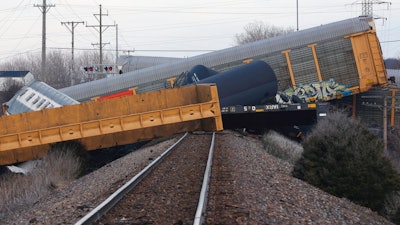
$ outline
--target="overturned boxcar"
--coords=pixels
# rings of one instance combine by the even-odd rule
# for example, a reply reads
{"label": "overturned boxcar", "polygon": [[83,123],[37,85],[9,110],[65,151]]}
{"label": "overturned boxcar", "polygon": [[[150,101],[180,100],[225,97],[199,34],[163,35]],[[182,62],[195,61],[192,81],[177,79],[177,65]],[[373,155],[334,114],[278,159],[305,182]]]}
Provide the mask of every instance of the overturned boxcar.
{"label": "overturned boxcar", "polygon": [[[196,65],[203,65],[216,71],[222,72],[255,60],[261,60],[270,65],[276,75],[278,83],[278,91],[283,97],[296,95],[307,101],[328,101],[342,96],[365,92],[375,85],[387,85],[387,79],[381,49],[376,33],[373,17],[357,17],[275,37],[180,60],[175,62],[164,64],[130,72],[117,76],[60,89],[60,91],[78,101],[87,101],[94,97],[116,93],[136,86],[136,93],[145,92],[173,87],[175,79]],[[328,97],[320,97],[322,92],[328,92]]]}

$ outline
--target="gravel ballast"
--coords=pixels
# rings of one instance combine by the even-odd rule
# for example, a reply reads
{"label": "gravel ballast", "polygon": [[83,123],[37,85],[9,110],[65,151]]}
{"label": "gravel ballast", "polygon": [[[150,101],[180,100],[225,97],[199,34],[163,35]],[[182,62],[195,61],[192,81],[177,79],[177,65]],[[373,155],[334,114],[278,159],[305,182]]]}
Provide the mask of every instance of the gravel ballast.
{"label": "gravel ballast", "polygon": [[[369,209],[355,204],[345,199],[335,197],[326,193],[319,189],[291,176],[292,165],[268,154],[263,148],[259,136],[250,137],[229,131],[223,131],[218,134],[217,138],[223,147],[221,151],[216,153],[215,157],[224,157],[225,167],[233,181],[226,198],[227,203],[218,210],[224,211],[223,207],[235,207],[239,210],[237,214],[225,215],[217,220],[211,214],[206,221],[209,225],[216,221],[221,224],[393,224]],[[7,217],[0,220],[0,224],[73,224],[108,197],[111,193],[117,189],[175,142],[181,136],[175,136],[167,140],[150,146],[146,146],[112,162],[95,171],[57,189],[34,204],[12,212]],[[210,187],[210,192],[216,191],[215,187]]]}

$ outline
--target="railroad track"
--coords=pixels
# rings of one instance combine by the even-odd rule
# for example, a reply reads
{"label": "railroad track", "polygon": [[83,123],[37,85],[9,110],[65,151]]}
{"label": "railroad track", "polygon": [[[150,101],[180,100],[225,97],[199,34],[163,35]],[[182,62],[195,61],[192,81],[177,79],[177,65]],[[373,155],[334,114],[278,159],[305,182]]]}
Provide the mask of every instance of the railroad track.
{"label": "railroad track", "polygon": [[74,224],[85,224],[200,224],[204,222],[205,211],[207,204],[207,198],[215,140],[215,133],[191,134],[186,134],[154,161],[84,217]]}

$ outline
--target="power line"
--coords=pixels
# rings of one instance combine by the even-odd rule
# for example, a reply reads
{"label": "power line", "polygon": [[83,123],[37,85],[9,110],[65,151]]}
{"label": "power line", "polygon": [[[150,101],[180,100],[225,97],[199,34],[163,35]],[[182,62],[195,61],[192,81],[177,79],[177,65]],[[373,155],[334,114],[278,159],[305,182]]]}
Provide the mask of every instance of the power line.
{"label": "power line", "polygon": [[[74,84],[74,79],[73,75],[75,70],[74,69],[74,30],[78,24],[84,24],[83,20],[82,22],[70,21],[72,22],[61,22],[61,25],[65,25],[70,32],[71,32],[72,36],[72,40],[71,45],[72,45],[71,50],[72,59],[71,60],[71,71],[73,72],[70,72],[71,86],[75,85]],[[72,27],[69,27],[70,26]]]}
{"label": "power line", "polygon": [[13,53],[16,50],[27,37],[28,33],[30,33],[36,23],[40,18],[40,15],[34,22],[29,29],[28,28],[25,34],[21,39],[20,37],[20,40],[17,45],[16,45],[12,51]]}
{"label": "power line", "polygon": [[[215,49],[136,49],[133,51],[138,52],[207,52],[218,51]],[[97,51],[97,49],[79,48],[75,48],[75,50],[90,51]],[[71,48],[53,47],[49,47],[49,49],[68,50],[72,49]],[[116,51],[116,49],[103,49],[103,51]],[[132,52],[132,50],[122,50],[118,49],[119,52],[125,52],[129,51]]]}
{"label": "power line", "polygon": [[[113,25],[106,25],[102,24],[102,16],[108,16],[108,12],[107,14],[104,14],[102,11],[102,5],[100,4],[99,6],[100,10],[99,14],[94,14],[95,18],[98,20],[99,24],[100,25],[85,25],[88,27],[92,27],[94,28],[99,32],[100,40],[100,42],[92,45],[99,45],[100,51],[100,58],[99,63],[102,64],[103,59],[102,52],[103,48],[103,44],[102,37],[103,33],[107,28],[115,26],[115,24]],[[104,31],[103,28],[103,27],[105,27]],[[96,28],[97,28],[99,29],[97,30]],[[105,44],[107,44],[106,42]]]}
{"label": "power line", "polygon": [[[14,23],[15,22],[18,20],[23,13],[26,8],[25,6],[24,9],[21,11],[20,12],[17,17],[15,17],[13,21],[6,27],[7,24],[11,19],[10,15],[5,15],[5,17],[0,20],[5,25],[1,24],[0,26],[0,30],[3,30],[1,29],[5,28],[4,33],[3,31],[1,35],[0,33],[0,37],[4,35]],[[23,1],[23,0],[13,9],[13,11],[11,12],[15,13],[16,9],[22,5]]]}
{"label": "power line", "polygon": [[380,43],[389,43],[396,42],[400,42],[400,38],[399,40],[395,40],[385,41],[380,41]]}
{"label": "power line", "polygon": [[[72,13],[76,15],[74,16],[77,16],[79,20],[83,21],[83,20],[80,13],[77,13],[74,8],[72,8],[69,2],[67,1],[69,0],[64,0],[65,4],[70,10],[70,11],[74,12]],[[87,35],[82,35],[78,34],[80,37],[88,41],[89,43],[90,41],[87,37]],[[89,29],[90,33],[95,36],[95,32],[94,34],[93,30]],[[89,8],[87,7],[86,7],[84,8]]]}
{"label": "power line", "polygon": [[[351,4],[361,4],[362,7],[360,8],[362,9],[361,16],[374,16],[373,7],[373,5],[378,4],[387,4],[389,8],[389,5],[391,5],[391,2],[375,0],[362,0],[362,2],[361,3],[357,3],[360,1],[357,1]],[[378,17],[375,19],[382,19],[384,18]]]}

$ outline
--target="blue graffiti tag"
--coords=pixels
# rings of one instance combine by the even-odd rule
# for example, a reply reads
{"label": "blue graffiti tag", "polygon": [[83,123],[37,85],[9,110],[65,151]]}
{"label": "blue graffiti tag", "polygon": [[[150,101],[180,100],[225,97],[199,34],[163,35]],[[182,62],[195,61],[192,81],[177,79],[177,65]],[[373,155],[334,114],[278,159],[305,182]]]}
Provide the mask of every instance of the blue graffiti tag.
{"label": "blue graffiti tag", "polygon": [[353,91],[348,89],[345,85],[337,84],[332,78],[328,81],[315,82],[305,85],[301,85],[295,88],[289,88],[284,91],[277,93],[276,98],[277,103],[303,103],[323,101],[328,101],[334,99],[336,99],[347,96],[352,95]]}

